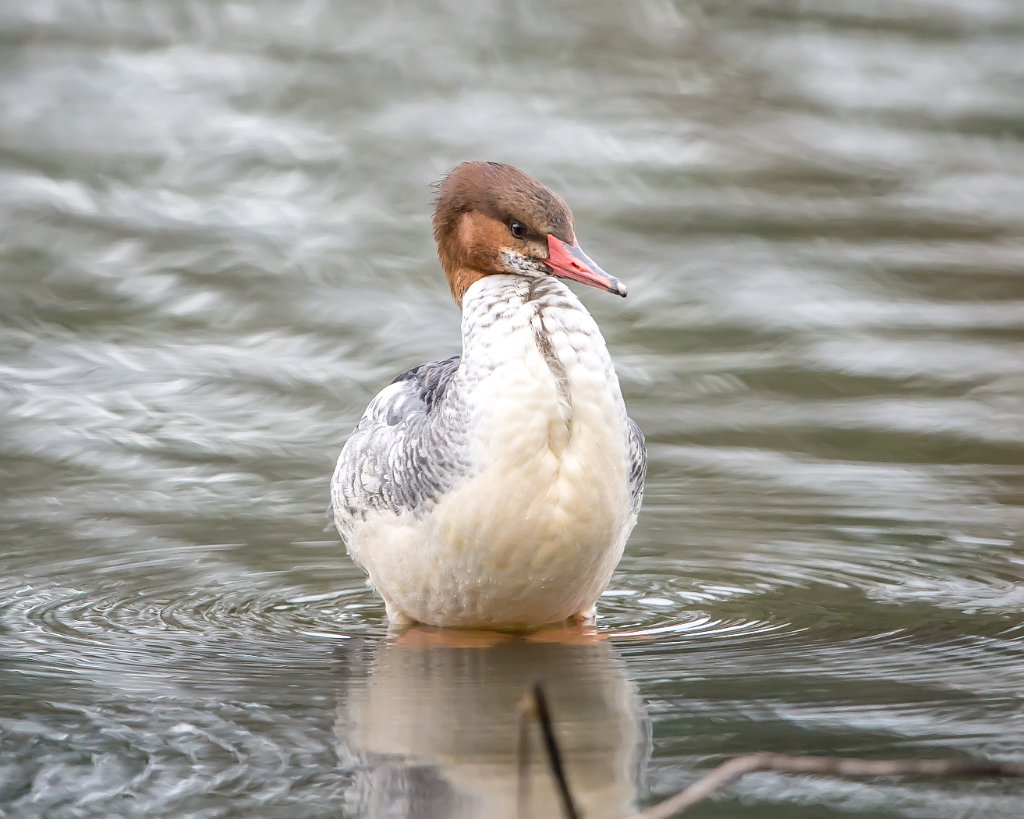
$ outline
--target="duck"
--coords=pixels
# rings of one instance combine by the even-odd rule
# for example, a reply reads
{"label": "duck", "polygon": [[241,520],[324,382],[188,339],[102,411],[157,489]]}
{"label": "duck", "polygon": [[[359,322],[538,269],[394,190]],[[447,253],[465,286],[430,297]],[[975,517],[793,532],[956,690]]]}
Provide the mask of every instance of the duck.
{"label": "duck", "polygon": [[342,449],[333,475],[328,513],[352,558],[382,599],[390,625],[475,629],[520,629],[559,623],[594,624],[597,601],[608,585],[639,515],[646,480],[647,452],[643,432],[628,415],[610,353],[595,319],[565,282],[570,281],[625,297],[627,286],[597,265],[579,246],[571,210],[561,197],[521,170],[503,163],[471,161],[456,166],[439,181],[432,226],[439,260],[461,317],[462,354],[416,366],[401,374],[373,398]]}

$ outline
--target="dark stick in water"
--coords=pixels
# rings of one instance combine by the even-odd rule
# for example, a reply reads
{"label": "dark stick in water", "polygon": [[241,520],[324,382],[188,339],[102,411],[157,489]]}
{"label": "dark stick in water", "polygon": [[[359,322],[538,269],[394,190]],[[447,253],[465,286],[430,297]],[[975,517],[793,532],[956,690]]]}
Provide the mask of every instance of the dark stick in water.
{"label": "dark stick in water", "polygon": [[[631,819],[672,819],[748,773],[760,771],[771,771],[788,774],[811,774],[855,777],[930,776],[944,778],[1024,778],[1024,763],[963,759],[890,759],[874,760],[844,757],[799,756],[765,752],[758,752],[739,756],[722,763],[682,791],[634,815]],[[562,799],[566,819],[582,819],[568,786],[561,750],[554,733],[553,723],[542,684],[537,680],[525,693],[520,706],[520,811],[525,804],[528,754],[527,720],[532,717],[538,719],[544,736],[548,762]]]}
{"label": "dark stick in water", "polygon": [[548,702],[542,683],[538,680],[533,682],[525,693],[520,705],[519,738],[519,810],[521,817],[529,793],[528,780],[529,745],[527,730],[528,718],[535,718],[539,724],[544,741],[547,760],[559,794],[565,819],[582,819],[573,797],[568,782],[563,761],[563,755],[556,736]]}

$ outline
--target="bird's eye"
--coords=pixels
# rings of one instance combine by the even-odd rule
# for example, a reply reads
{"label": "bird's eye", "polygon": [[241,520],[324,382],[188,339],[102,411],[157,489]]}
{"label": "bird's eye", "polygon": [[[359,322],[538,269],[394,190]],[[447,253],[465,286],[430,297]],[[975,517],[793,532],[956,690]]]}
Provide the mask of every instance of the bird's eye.
{"label": "bird's eye", "polygon": [[526,235],[527,231],[524,225],[516,221],[512,221],[509,226],[512,235],[517,238],[522,238]]}

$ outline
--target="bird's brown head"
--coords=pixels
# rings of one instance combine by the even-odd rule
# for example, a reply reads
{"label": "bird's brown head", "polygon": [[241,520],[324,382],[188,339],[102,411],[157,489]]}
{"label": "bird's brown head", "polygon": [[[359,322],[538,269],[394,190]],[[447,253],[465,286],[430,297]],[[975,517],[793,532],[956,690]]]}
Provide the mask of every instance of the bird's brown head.
{"label": "bird's brown head", "polygon": [[512,166],[490,162],[466,162],[456,167],[441,181],[435,207],[433,225],[440,261],[445,271],[455,300],[461,306],[463,295],[472,284],[487,275],[509,274],[532,278],[552,275],[571,279],[624,296],[627,290],[618,280],[606,273],[583,253],[576,241],[571,210],[563,199],[536,180]]}

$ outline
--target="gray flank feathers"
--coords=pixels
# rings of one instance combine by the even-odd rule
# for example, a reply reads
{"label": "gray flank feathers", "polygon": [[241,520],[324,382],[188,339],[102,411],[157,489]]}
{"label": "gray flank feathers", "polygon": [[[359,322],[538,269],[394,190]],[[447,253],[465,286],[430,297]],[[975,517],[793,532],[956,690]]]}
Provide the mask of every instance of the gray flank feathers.
{"label": "gray flank feathers", "polygon": [[365,519],[367,512],[380,511],[421,513],[434,505],[469,468],[464,457],[465,444],[464,415],[461,405],[448,393],[459,367],[460,356],[418,366],[401,374],[372,400],[341,453],[332,483],[332,499],[329,511],[342,535],[346,538],[356,520]]}
{"label": "gray flank feathers", "polygon": [[633,513],[638,514],[642,503],[647,470],[647,451],[645,438],[638,424],[631,418],[627,417],[629,444],[629,459],[630,467],[629,478]]}

